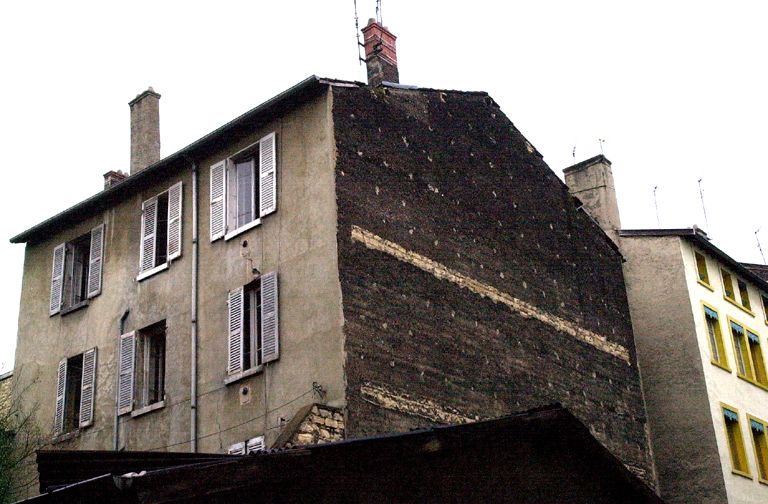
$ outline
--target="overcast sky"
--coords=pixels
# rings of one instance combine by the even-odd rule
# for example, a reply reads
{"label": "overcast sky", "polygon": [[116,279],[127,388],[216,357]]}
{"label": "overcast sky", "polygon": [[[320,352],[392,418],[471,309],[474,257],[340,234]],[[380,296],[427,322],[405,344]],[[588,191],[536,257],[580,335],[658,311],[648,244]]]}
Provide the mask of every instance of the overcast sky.
{"label": "overcast sky", "polygon": [[[709,232],[717,245],[739,261],[763,263],[756,238],[768,253],[765,191],[768,180],[765,147],[768,136],[768,74],[766,64],[768,1],[555,1],[503,2],[483,0],[468,2],[382,0],[382,19],[396,36],[401,83],[437,88],[488,91],[558,175],[575,160],[580,161],[599,153],[601,138],[605,155],[613,162],[623,228],[657,228],[653,193],[655,186],[661,227],[700,226]],[[129,100],[150,85],[161,94],[161,155],[168,155],[310,75],[364,81],[366,73],[357,60],[353,1],[201,2],[86,2],[71,0],[67,2],[4,2],[0,8],[0,100],[0,134],[6,178],[2,186],[0,233],[1,296],[5,307],[0,313],[0,369],[11,369],[15,345],[24,245],[10,245],[7,239],[102,189],[104,171],[129,168]],[[375,0],[357,0],[361,27],[375,14]],[[697,180],[701,179],[708,221],[704,218]]]}

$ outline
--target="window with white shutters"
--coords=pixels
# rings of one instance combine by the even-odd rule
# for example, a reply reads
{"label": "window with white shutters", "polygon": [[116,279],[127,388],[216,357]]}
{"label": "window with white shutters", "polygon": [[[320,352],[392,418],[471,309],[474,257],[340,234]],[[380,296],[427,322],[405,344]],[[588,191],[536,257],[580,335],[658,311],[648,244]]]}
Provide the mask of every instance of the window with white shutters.
{"label": "window with white shutters", "polygon": [[279,356],[278,288],[277,274],[272,272],[247,285],[230,291],[228,295],[228,354],[227,371],[230,376],[237,375],[269,362],[277,360]]}
{"label": "window with white shutters", "polygon": [[142,280],[160,271],[167,269],[169,264],[172,260],[181,256],[182,246],[182,231],[183,187],[182,182],[178,182],[167,190],[143,202],[142,207],[139,261],[139,274],[136,280]]}
{"label": "window with white shutters", "polygon": [[117,401],[119,415],[130,413],[133,417],[158,408],[164,405],[165,393],[166,327],[164,320],[136,331],[121,335],[120,342],[119,371]]}
{"label": "window with white shutters", "polygon": [[57,376],[54,428],[55,435],[71,432],[79,428],[84,428],[93,424],[96,380],[97,354],[97,349],[93,348],[83,353],[59,361]]}
{"label": "window with white shutters", "polygon": [[256,436],[258,437],[251,438],[245,441],[234,443],[228,448],[227,453],[231,455],[242,455],[254,453],[265,450],[266,449],[264,436]]}
{"label": "window with white shutters", "polygon": [[82,236],[68,242],[61,244],[54,248],[51,279],[50,314],[65,313],[86,305],[88,300],[100,294],[102,289],[102,284],[104,253],[105,225],[101,224]]}
{"label": "window with white shutters", "polygon": [[226,160],[222,160],[210,167],[210,240],[214,241],[222,237],[228,239],[261,223],[261,218],[275,211],[277,203],[277,162],[275,133],[270,133],[251,146],[247,147]]}

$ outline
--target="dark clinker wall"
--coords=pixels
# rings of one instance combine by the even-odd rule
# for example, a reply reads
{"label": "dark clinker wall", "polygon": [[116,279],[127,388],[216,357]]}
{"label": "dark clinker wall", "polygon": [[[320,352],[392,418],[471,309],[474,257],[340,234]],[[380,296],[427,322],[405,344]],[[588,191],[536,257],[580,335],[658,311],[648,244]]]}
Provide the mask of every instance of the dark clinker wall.
{"label": "dark clinker wall", "polygon": [[[576,210],[566,188],[487,94],[394,89],[334,88],[333,114],[337,149],[337,179],[339,259],[345,322],[348,415],[347,434],[352,437],[423,426],[430,421],[376,406],[361,396],[360,385],[371,383],[418,400],[428,400],[471,417],[495,417],[557,401],[569,408],[625,463],[652,478],[645,432],[645,421],[620,258],[600,229],[584,214]],[[537,320],[523,317],[509,308],[350,239],[353,224],[368,231],[630,348],[632,365]]]}

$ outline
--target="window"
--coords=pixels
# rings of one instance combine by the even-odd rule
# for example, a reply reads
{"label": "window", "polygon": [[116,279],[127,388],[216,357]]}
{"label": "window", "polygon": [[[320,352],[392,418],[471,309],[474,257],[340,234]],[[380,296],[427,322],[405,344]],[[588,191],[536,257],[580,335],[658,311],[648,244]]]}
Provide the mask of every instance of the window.
{"label": "window", "polygon": [[751,305],[750,301],[747,287],[746,283],[741,280],[737,280],[737,284],[739,292],[741,303],[744,308],[751,311]]}
{"label": "window", "polygon": [[60,244],[54,249],[52,266],[50,302],[50,315],[69,311],[85,304],[87,300],[96,296],[101,293],[104,226],[103,224],[74,240]]}
{"label": "window", "polygon": [[258,436],[245,441],[236,443],[230,446],[228,450],[228,454],[233,455],[240,455],[249,454],[265,450],[264,436]]}
{"label": "window", "polygon": [[705,256],[698,252],[694,252],[695,256],[696,263],[698,276],[698,280],[703,283],[709,286],[709,279]]}
{"label": "window", "polygon": [[766,437],[766,422],[751,416],[747,415],[749,421],[750,429],[757,466],[758,480],[762,483],[768,484],[768,440]]}
{"label": "window", "polygon": [[725,351],[725,347],[722,336],[719,319],[717,311],[708,306],[704,305],[705,322],[711,353],[711,361],[716,364],[730,371]]}
{"label": "window", "polygon": [[69,432],[92,425],[96,366],[96,347],[70,358],[61,359],[58,366],[54,428],[54,433],[57,435]]}
{"label": "window", "polygon": [[159,271],[166,269],[171,261],[181,256],[182,232],[182,203],[183,187],[181,181],[166,191],[143,202],[142,207],[140,255],[140,272],[136,280],[141,280]]}
{"label": "window", "polygon": [[236,380],[245,372],[261,365],[279,359],[278,327],[278,293],[276,273],[268,273],[252,283],[229,292],[228,297],[228,360],[227,373]]}
{"label": "window", "polygon": [[735,296],[734,294],[732,278],[730,274],[724,270],[721,270],[723,283],[724,295],[726,298],[732,301],[735,301]]}
{"label": "window", "polygon": [[725,427],[727,440],[732,464],[732,470],[734,473],[749,477],[750,475],[746,457],[745,449],[739,422],[738,411],[734,408],[725,405],[721,405],[724,418]]}
{"label": "window", "polygon": [[768,324],[768,296],[765,295],[761,295],[762,303],[764,312],[764,316],[766,324]]}
{"label": "window", "polygon": [[276,188],[277,166],[275,151],[275,133],[270,133],[253,145],[248,147],[228,159],[219,162],[210,167],[210,224],[211,242],[222,237],[227,239],[260,223],[262,218],[276,210]]}
{"label": "window", "polygon": [[141,330],[128,333],[121,336],[120,343],[119,375],[118,384],[118,403],[119,415],[131,412],[135,416],[163,406],[165,395],[165,373],[166,331],[165,322],[161,321]]}
{"label": "window", "polygon": [[768,378],[766,374],[765,366],[759,338],[757,333],[730,319],[730,325],[737,365],[737,374],[741,377],[768,388]]}

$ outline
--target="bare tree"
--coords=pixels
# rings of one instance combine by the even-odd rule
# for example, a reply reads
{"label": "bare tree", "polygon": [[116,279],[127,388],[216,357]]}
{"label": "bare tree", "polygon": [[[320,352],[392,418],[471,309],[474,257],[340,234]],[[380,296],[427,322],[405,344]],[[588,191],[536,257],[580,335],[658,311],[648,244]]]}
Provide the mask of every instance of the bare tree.
{"label": "bare tree", "polygon": [[[37,408],[33,405],[23,408],[18,398],[23,396],[34,383],[34,380],[28,384],[21,390],[17,390],[21,373],[19,369],[19,373],[0,382],[0,503],[12,502],[27,495],[35,494],[33,485],[37,482],[37,474],[34,455],[36,450],[44,445],[45,441],[34,420],[34,412]],[[29,492],[30,487],[33,491]]]}

